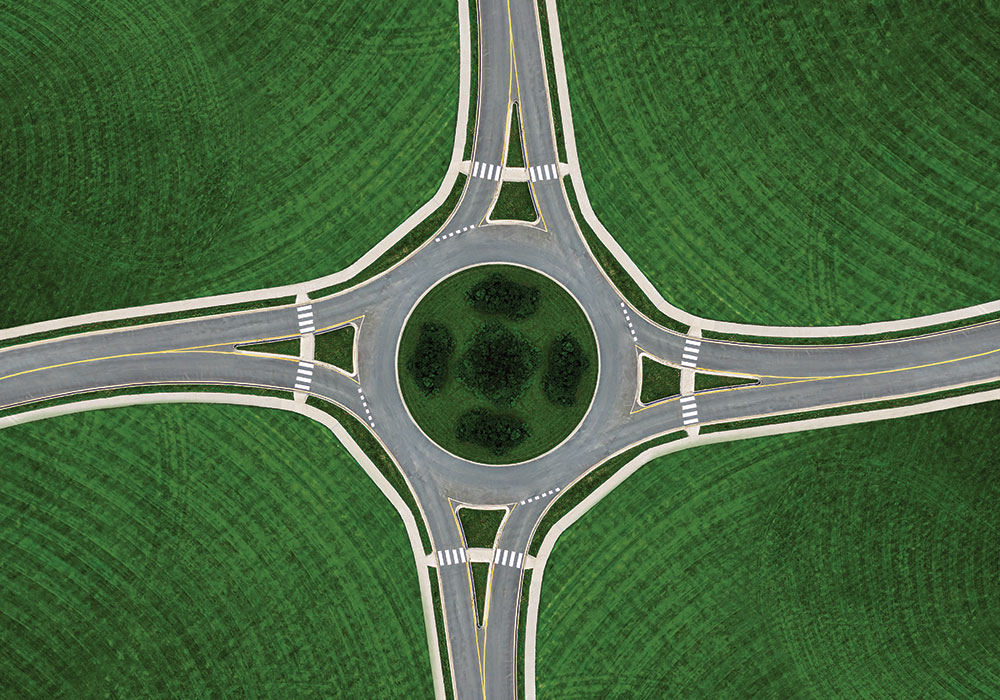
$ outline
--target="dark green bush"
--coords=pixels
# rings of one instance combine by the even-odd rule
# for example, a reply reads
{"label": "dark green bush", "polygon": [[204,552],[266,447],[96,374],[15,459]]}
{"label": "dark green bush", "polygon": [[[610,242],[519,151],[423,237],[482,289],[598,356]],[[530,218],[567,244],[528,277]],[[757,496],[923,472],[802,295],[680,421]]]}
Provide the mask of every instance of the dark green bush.
{"label": "dark green bush", "polygon": [[497,413],[485,408],[475,408],[459,416],[456,428],[456,436],[460,441],[469,442],[488,449],[496,456],[501,456],[531,436],[529,426],[516,415]]}
{"label": "dark green bush", "polygon": [[543,386],[545,394],[549,401],[562,406],[572,406],[576,400],[577,390],[583,375],[590,363],[581,345],[571,333],[565,332],[559,334],[550,346]]}
{"label": "dark green bush", "polygon": [[414,350],[405,365],[426,397],[437,394],[447,382],[449,361],[454,348],[454,340],[450,332],[444,325],[433,322],[425,322],[421,326]]}
{"label": "dark green bush", "polygon": [[466,291],[465,295],[468,304],[477,311],[494,315],[499,315],[511,320],[523,320],[536,312],[540,301],[540,291],[534,287],[517,283],[501,273],[492,273]]}
{"label": "dark green bush", "polygon": [[510,405],[516,400],[527,386],[528,381],[538,365],[540,352],[533,345],[518,334],[498,323],[484,323],[473,337],[468,348],[460,359],[457,372],[459,379],[479,397],[499,405]]}

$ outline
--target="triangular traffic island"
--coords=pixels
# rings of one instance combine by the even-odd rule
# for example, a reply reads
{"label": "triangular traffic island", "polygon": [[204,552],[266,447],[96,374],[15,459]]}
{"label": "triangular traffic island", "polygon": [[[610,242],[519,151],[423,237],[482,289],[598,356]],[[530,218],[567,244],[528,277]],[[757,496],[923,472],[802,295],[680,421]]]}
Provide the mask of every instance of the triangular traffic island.
{"label": "triangular traffic island", "polygon": [[657,361],[644,354],[641,358],[642,376],[641,374],[640,402],[646,404],[665,398],[680,394],[680,370]]}
{"label": "triangular traffic island", "polygon": [[[497,535],[507,513],[507,509],[482,509],[459,507],[457,512],[467,547],[493,549]],[[490,568],[489,562],[474,562],[469,566],[475,595],[478,623],[481,627],[483,621]]]}
{"label": "triangular traffic island", "polygon": [[258,343],[250,345],[239,345],[235,347],[242,351],[256,352],[285,355],[296,357],[300,355],[300,341],[298,337],[288,339]]}
{"label": "triangular traffic island", "polygon": [[720,388],[759,384],[760,380],[758,378],[735,376],[729,376],[720,374],[697,372],[695,376],[695,391],[699,391]]}
{"label": "triangular traffic island", "polygon": [[490,563],[476,562],[470,564],[470,570],[475,594],[477,618],[478,624],[481,627],[483,623],[486,600],[486,595],[489,581]]}
{"label": "triangular traffic island", "polygon": [[503,182],[498,197],[489,215],[489,221],[509,220],[533,223],[539,219],[529,184],[525,182]]}
{"label": "triangular traffic island", "polygon": [[506,162],[506,167],[511,167],[524,168],[524,160],[520,126],[517,103],[513,103],[509,128],[508,146]]}
{"label": "triangular traffic island", "polygon": [[335,366],[351,374],[354,372],[353,361],[353,356],[355,329],[353,325],[348,325],[337,329],[317,334],[315,338],[315,350],[314,359]]}

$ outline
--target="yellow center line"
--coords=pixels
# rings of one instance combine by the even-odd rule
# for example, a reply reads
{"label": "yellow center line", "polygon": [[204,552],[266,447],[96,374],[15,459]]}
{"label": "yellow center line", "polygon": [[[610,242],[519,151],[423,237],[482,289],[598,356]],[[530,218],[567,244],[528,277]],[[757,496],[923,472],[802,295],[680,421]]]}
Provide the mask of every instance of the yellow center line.
{"label": "yellow center line", "polygon": [[[137,352],[71,361],[25,370],[0,377],[0,381],[37,372],[82,364],[109,360],[165,354],[178,353],[209,352],[207,349],[221,347],[254,344],[289,338],[300,337],[301,333],[264,338],[240,340],[231,342],[223,342],[204,345],[162,350]],[[364,318],[363,314],[351,319],[319,329],[316,333],[347,325]],[[229,354],[262,357],[266,359],[274,359],[266,356],[232,350],[230,351],[213,351],[219,354]],[[282,360],[297,362],[299,357],[280,358]]]}
{"label": "yellow center line", "polygon": [[[857,378],[902,372],[929,368],[958,362],[971,360],[995,354],[1000,352],[1000,347],[986,352],[918,365],[876,371],[836,375],[830,375],[799,377],[790,377],[771,375],[747,375],[767,378],[788,379],[793,381],[723,388],[708,391],[698,392],[698,396],[733,391],[768,388],[801,383],[838,379]],[[681,397],[677,396],[661,400],[651,404],[630,411],[630,415],[646,410],[653,407],[679,400]],[[691,371],[712,371],[696,368]]]}

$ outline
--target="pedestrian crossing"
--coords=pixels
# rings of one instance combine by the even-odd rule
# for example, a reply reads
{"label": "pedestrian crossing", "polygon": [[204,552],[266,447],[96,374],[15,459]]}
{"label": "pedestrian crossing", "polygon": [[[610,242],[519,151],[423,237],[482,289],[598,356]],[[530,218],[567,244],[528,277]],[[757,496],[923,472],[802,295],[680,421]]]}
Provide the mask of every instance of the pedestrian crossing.
{"label": "pedestrian crossing", "polygon": [[457,549],[437,550],[438,567],[445,566],[449,566],[457,564],[463,564],[467,562],[466,554],[466,550],[462,548]]}
{"label": "pedestrian crossing", "polygon": [[682,416],[683,425],[687,426],[698,423],[698,412],[696,398],[692,396],[688,396],[680,399],[679,403]]}
{"label": "pedestrian crossing", "polygon": [[365,420],[369,423],[370,427],[375,428],[375,423],[373,418],[365,395],[363,391],[362,387],[359,386],[358,391],[359,396],[362,403],[362,407],[365,412]]}
{"label": "pedestrian crossing", "polygon": [[496,549],[494,556],[494,564],[519,569],[521,568],[523,559],[523,552],[516,552],[504,549]]}
{"label": "pedestrian crossing", "polygon": [[314,363],[303,361],[299,361],[295,381],[295,389],[301,391],[309,391],[313,377],[314,367]]}
{"label": "pedestrian crossing", "polygon": [[685,344],[682,356],[681,366],[687,368],[695,368],[700,350],[701,342],[687,338]]}
{"label": "pedestrian crossing", "polygon": [[297,308],[299,330],[300,334],[304,334],[313,333],[315,330],[313,313],[311,303]]}
{"label": "pedestrian crossing", "polygon": [[528,171],[531,182],[551,180],[559,178],[558,163],[548,164],[542,166],[531,166]]}
{"label": "pedestrian crossing", "polygon": [[482,163],[478,161],[474,161],[472,176],[488,180],[499,181],[501,177],[502,167],[497,165]]}

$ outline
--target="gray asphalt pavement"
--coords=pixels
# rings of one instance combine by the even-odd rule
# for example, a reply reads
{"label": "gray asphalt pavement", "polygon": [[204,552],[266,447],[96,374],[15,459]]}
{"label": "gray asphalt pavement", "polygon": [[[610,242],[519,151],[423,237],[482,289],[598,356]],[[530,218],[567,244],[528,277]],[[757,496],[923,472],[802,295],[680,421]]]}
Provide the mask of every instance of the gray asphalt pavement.
{"label": "gray asphalt pavement", "polygon": [[[364,392],[377,433],[408,476],[423,509],[436,551],[465,548],[449,499],[471,504],[513,505],[497,548],[525,554],[533,531],[551,498],[527,502],[534,495],[563,487],[608,456],[659,435],[693,425],[925,392],[1000,376],[1000,322],[895,342],[838,346],[774,346],[688,339],[653,323],[630,307],[599,270],[576,227],[560,179],[537,181],[531,187],[545,226],[482,224],[501,186],[494,173],[504,154],[509,100],[518,100],[528,165],[556,165],[557,157],[534,1],[507,0],[483,0],[480,4],[480,77],[473,173],[445,231],[466,230],[461,235],[428,243],[396,268],[348,291],[310,303],[313,327],[320,331],[365,316],[358,338],[358,382],[318,363],[312,368],[307,390],[365,418],[358,389]],[[501,467],[479,465],[454,457],[427,439],[409,416],[397,389],[396,348],[406,317],[422,294],[446,276],[471,265],[499,262],[529,266],[553,277],[577,297],[593,324],[599,347],[600,375],[592,407],[577,432],[551,453],[520,465]],[[0,350],[0,408],[107,387],[172,383],[241,385],[290,390],[303,385],[299,362],[236,351],[237,344],[293,336],[302,332],[300,304],[70,337]],[[447,626],[454,686],[458,700],[514,698],[519,587],[523,568],[495,563],[487,626],[478,628],[466,563],[441,566],[438,573]],[[674,399],[647,407],[637,404],[636,345],[674,365],[762,376],[762,384],[733,391],[704,392],[684,401]]]}

